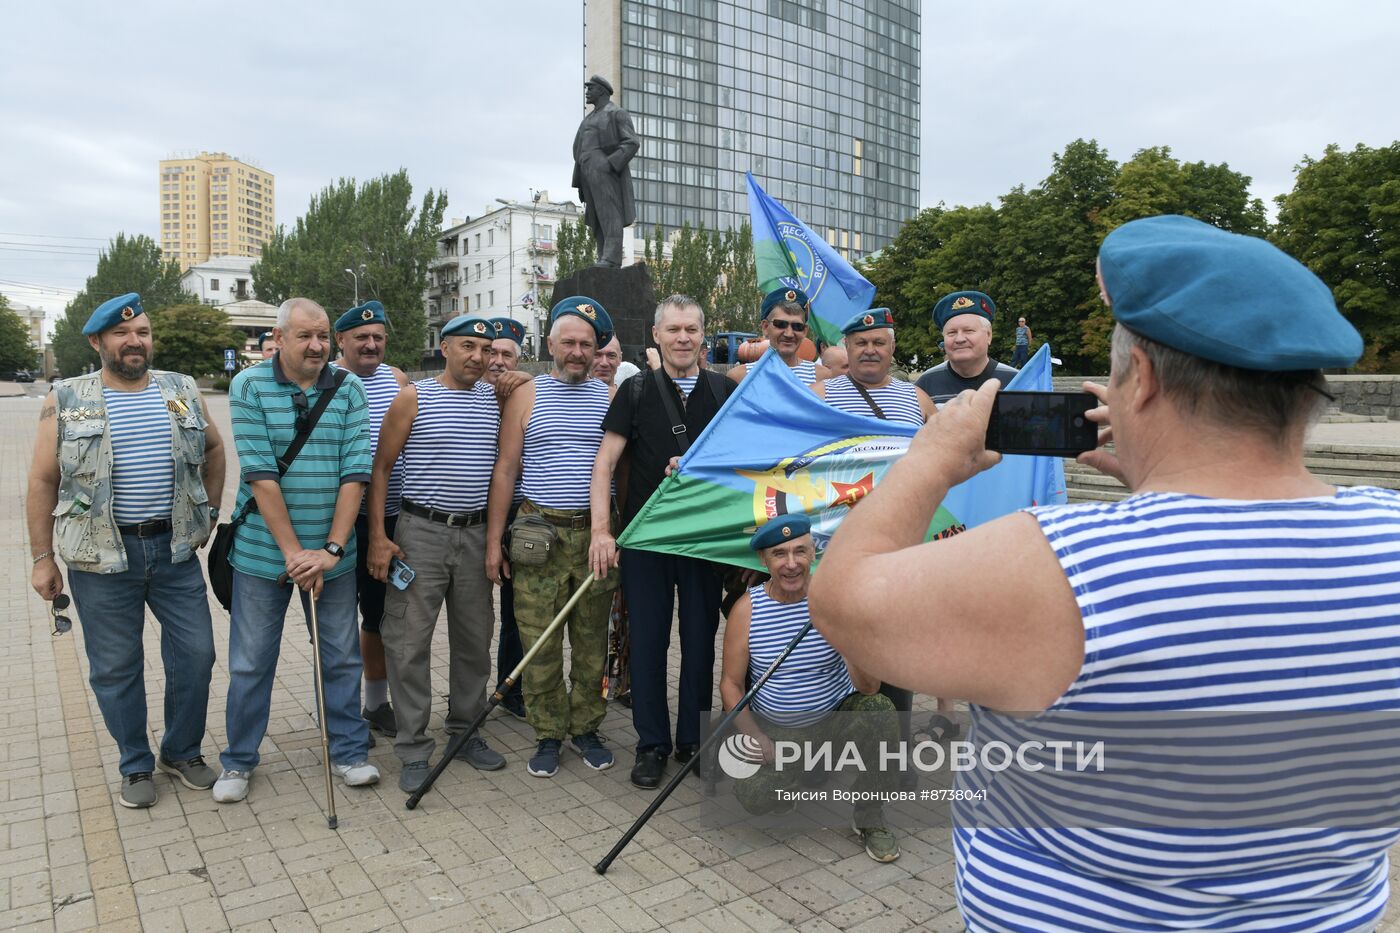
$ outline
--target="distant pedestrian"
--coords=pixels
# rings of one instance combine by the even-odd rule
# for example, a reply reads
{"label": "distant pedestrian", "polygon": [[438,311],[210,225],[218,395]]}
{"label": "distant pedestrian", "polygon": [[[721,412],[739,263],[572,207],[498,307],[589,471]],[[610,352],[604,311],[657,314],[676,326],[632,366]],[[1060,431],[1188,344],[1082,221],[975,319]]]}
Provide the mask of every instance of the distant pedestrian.
{"label": "distant pedestrian", "polygon": [[1025,317],[1020,317],[1015,332],[1015,343],[1011,367],[1018,369],[1028,361],[1030,344],[1033,337],[1032,331],[1027,325]]}

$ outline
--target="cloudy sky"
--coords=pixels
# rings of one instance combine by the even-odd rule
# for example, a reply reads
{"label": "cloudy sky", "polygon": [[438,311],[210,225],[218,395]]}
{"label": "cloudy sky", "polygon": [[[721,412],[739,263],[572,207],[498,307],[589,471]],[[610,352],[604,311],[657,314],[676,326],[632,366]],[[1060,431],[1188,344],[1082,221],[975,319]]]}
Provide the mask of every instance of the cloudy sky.
{"label": "cloudy sky", "polygon": [[[158,234],[157,162],[173,153],[219,149],[254,161],[276,175],[278,223],[294,222],[316,190],[340,176],[363,178],[406,167],[417,188],[446,188],[451,218],[478,214],[497,197],[525,199],[532,187],[568,198],[571,138],[582,112],[582,10],[578,0],[474,0],[464,3],[273,3],[257,0],[221,4],[83,3],[12,3],[0,10],[0,33],[8,38],[0,66],[0,289],[14,301],[59,309],[93,270],[98,249],[116,232]],[[1051,155],[1076,137],[1094,137],[1119,161],[1145,146],[1168,144],[1182,160],[1224,161],[1253,178],[1255,194],[1267,200],[1291,187],[1294,165],[1330,144],[1383,146],[1400,137],[1396,36],[1400,34],[1400,5],[1380,0],[1219,0],[1164,3],[924,0],[921,206],[991,202],[1017,183],[1035,184],[1048,173]]]}

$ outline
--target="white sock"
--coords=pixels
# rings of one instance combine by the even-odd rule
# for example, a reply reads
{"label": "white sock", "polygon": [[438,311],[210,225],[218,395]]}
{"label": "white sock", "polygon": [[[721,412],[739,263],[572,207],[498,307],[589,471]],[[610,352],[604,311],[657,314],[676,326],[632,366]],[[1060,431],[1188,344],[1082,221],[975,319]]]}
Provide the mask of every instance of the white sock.
{"label": "white sock", "polygon": [[365,679],[364,684],[364,704],[366,709],[374,710],[388,702],[388,685],[387,680],[373,680]]}

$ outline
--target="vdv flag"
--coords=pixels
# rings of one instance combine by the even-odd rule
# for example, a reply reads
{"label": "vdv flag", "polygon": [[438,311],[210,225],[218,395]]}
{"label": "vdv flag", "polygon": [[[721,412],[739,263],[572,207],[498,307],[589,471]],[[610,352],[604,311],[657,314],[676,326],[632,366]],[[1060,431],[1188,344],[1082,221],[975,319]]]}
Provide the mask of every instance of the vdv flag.
{"label": "vdv flag", "polygon": [[811,323],[816,337],[826,344],[836,344],[842,339],[841,326],[854,315],[870,308],[875,294],[875,287],[850,265],[839,253],[780,204],[765,193],[750,173],[746,173],[758,288],[764,293],[783,287],[803,289],[811,301]]}
{"label": "vdv flag", "polygon": [[[619,539],[620,546],[676,554],[762,569],[747,542],[756,528],[779,515],[805,511],[812,517],[812,531],[819,558],[844,516],[878,484],[894,461],[904,453],[919,427],[833,409],[802,384],[771,350],[764,355],[681,460],[678,470],[663,481]],[[950,490],[929,528],[930,536],[946,536],[1028,506],[1066,502],[1062,460],[1049,457],[1007,456],[995,467]],[[1049,346],[1044,344],[1006,388],[1049,391],[1052,387]]]}

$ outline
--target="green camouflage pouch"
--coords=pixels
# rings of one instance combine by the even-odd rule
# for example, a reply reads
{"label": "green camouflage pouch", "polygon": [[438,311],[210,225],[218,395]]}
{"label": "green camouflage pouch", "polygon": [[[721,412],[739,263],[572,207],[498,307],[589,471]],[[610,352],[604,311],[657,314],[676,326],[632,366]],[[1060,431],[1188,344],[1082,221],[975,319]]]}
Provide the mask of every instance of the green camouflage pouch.
{"label": "green camouflage pouch", "polygon": [[554,544],[558,541],[558,533],[554,526],[537,514],[521,513],[510,527],[509,557],[512,564],[527,566],[540,566],[547,562]]}

